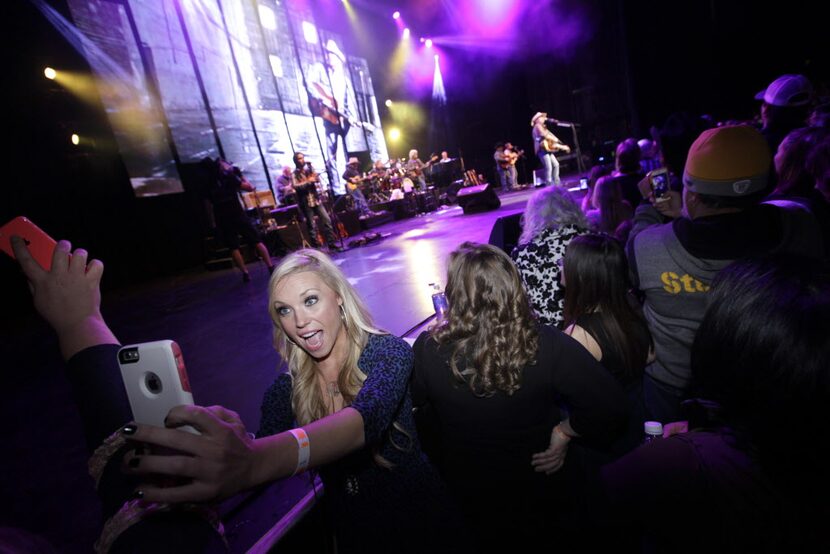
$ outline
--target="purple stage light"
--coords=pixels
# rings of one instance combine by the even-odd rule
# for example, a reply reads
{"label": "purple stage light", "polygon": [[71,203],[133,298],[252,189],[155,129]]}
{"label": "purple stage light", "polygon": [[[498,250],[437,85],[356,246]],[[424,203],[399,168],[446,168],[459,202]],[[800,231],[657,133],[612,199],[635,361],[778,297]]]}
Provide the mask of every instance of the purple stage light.
{"label": "purple stage light", "polygon": [[394,20],[398,20],[400,17],[400,13],[399,11],[395,11],[392,16]]}
{"label": "purple stage light", "polygon": [[432,48],[433,44],[433,43],[432,39],[426,39],[425,44],[426,48]]}
{"label": "purple stage light", "polygon": [[408,39],[410,35],[410,29],[407,27],[408,28],[404,28],[403,33],[403,35],[402,35],[404,39]]}

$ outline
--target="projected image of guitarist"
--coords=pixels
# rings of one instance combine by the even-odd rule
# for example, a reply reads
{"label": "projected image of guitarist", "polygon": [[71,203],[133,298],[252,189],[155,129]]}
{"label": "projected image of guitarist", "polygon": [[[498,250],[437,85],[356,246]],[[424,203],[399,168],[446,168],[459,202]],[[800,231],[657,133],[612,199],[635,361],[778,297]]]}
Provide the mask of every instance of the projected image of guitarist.
{"label": "projected image of guitarist", "polygon": [[313,247],[319,247],[318,232],[314,216],[318,217],[323,229],[323,234],[330,251],[341,251],[337,243],[337,239],[334,233],[330,217],[324,206],[318,191],[319,176],[312,167],[310,162],[306,162],[303,152],[296,152],[293,157],[295,168],[292,174],[292,187],[296,196],[297,203],[305,218],[310,237],[310,242]]}
{"label": "projected image of guitarist", "polygon": [[356,99],[348,73],[345,56],[334,40],[330,39],[325,44],[325,63],[316,63],[311,66],[307,75],[309,106],[313,116],[322,118],[326,137],[326,164],[333,190],[336,195],[346,194],[346,190],[339,177],[346,169],[346,157],[345,138],[352,124],[357,121],[355,114]]}
{"label": "projected image of guitarist", "polygon": [[559,163],[554,153],[560,151],[567,153],[570,152],[570,147],[564,143],[546,128],[547,123],[556,123],[556,120],[548,118],[546,112],[538,112],[533,117],[531,121],[532,133],[537,155],[542,163],[545,171],[544,185],[560,185],[559,168]]}

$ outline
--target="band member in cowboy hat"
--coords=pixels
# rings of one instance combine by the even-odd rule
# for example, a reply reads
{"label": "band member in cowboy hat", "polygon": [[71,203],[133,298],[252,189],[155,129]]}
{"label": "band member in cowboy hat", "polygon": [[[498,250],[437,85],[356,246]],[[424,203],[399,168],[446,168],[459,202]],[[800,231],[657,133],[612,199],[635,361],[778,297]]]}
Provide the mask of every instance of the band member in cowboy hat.
{"label": "band member in cowboy hat", "polygon": [[546,123],[556,123],[556,120],[548,118],[546,112],[537,112],[531,119],[532,134],[536,153],[542,163],[545,171],[544,185],[560,185],[559,170],[559,163],[554,154],[557,150],[567,151],[571,150],[562,141],[547,129]]}

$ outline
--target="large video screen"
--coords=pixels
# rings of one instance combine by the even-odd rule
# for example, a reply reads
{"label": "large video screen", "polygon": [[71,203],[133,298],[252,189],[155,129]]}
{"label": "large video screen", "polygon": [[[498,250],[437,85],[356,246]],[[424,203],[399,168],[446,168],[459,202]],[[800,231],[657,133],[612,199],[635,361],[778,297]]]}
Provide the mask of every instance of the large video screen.
{"label": "large video screen", "polygon": [[304,4],[289,7],[277,0],[242,1],[234,0],[172,0],[143,1],[69,0],[68,4],[77,28],[88,37],[87,57],[99,83],[98,87],[137,197],[182,192],[177,163],[197,163],[206,157],[222,157],[240,167],[258,190],[270,190],[283,165],[290,165],[294,151],[302,151],[322,176],[323,186],[337,195],[346,192],[340,177],[350,156],[366,153],[372,160],[389,158],[367,61],[346,51],[344,38],[333,30],[318,29],[312,13]]}

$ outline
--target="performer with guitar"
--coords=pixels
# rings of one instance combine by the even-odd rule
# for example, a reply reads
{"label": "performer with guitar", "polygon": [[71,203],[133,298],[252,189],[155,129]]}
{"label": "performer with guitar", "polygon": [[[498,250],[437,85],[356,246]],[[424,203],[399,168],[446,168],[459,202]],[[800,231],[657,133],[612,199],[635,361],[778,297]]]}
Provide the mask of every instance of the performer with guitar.
{"label": "performer with guitar", "polygon": [[342,176],[346,183],[347,189],[353,200],[355,207],[360,213],[360,217],[366,217],[373,214],[369,207],[360,186],[362,182],[370,178],[361,175],[358,169],[359,165],[359,161],[357,157],[350,157],[345,171]]}
{"label": "performer with guitar", "polygon": [[503,193],[507,192],[518,187],[516,163],[519,157],[523,155],[524,150],[516,151],[510,142],[502,143],[497,143],[494,158],[497,163],[497,170]]}
{"label": "performer with guitar", "polygon": [[325,48],[325,63],[314,63],[309,70],[307,79],[309,105],[312,115],[323,119],[327,148],[326,165],[334,194],[341,195],[346,193],[345,187],[339,181],[339,176],[345,171],[346,161],[346,151],[345,138],[356,119],[354,112],[356,104],[355,96],[346,66],[346,57],[333,39],[328,39]]}
{"label": "performer with guitar", "polygon": [[424,170],[430,166],[440,158],[436,155],[432,155],[429,160],[425,163],[420,160],[416,149],[409,150],[409,158],[405,165],[406,176],[412,179],[417,179],[419,186],[419,190],[424,191],[426,190],[426,184],[424,176]]}
{"label": "performer with guitar", "polygon": [[310,242],[313,247],[319,247],[317,227],[314,217],[315,213],[319,217],[325,239],[330,251],[339,252],[343,250],[338,246],[330,218],[323,204],[317,189],[319,181],[319,176],[313,169],[310,162],[306,162],[303,153],[298,151],[294,155],[293,160],[295,164],[295,169],[292,175],[293,181],[292,185],[296,195],[297,203],[305,218],[310,236]]}
{"label": "performer with guitar", "polygon": [[549,119],[546,112],[538,112],[533,117],[531,121],[532,132],[536,153],[543,165],[545,170],[545,185],[560,185],[559,170],[559,163],[554,154],[556,151],[570,152],[570,147],[564,143],[545,127],[547,123],[556,123],[556,119]]}

